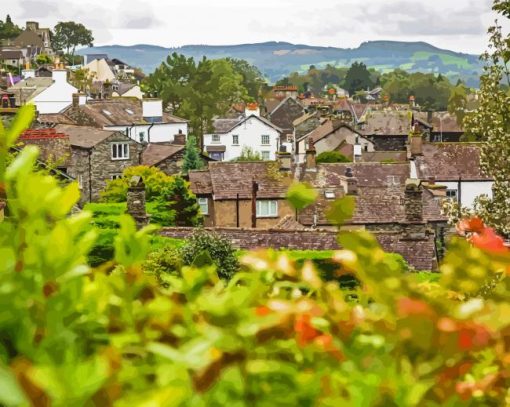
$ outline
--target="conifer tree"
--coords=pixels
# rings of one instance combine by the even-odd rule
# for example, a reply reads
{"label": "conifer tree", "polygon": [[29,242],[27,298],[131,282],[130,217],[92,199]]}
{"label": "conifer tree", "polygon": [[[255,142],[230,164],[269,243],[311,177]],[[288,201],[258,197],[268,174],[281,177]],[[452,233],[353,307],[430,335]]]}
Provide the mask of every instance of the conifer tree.
{"label": "conifer tree", "polygon": [[194,136],[189,136],[186,144],[183,162],[182,173],[187,174],[191,170],[200,170],[203,166],[203,162],[199,151],[197,147],[196,140]]}

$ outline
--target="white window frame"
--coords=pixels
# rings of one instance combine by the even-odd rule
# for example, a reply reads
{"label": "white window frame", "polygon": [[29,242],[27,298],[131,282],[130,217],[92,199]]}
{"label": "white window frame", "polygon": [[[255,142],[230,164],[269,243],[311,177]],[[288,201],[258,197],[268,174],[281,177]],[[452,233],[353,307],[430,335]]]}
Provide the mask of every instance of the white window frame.
{"label": "white window frame", "polygon": [[278,217],[278,200],[256,200],[256,218],[274,218]]}
{"label": "white window frame", "polygon": [[[115,161],[120,160],[129,160],[130,158],[130,146],[128,142],[117,142],[115,143],[111,143],[111,159]],[[123,147],[119,149],[122,145]],[[119,153],[120,151],[120,155],[119,157]]]}
{"label": "white window frame", "polygon": [[239,144],[239,135],[235,134],[236,135],[232,135],[232,145],[238,146]]}
{"label": "white window frame", "polygon": [[[270,135],[261,135],[261,145],[262,145],[266,146],[271,144],[271,142]],[[267,137],[267,143],[265,143],[266,139]]]}
{"label": "white window frame", "polygon": [[270,159],[270,151],[261,151],[261,159],[265,161],[269,161]]}
{"label": "white window frame", "polygon": [[207,215],[209,214],[208,207],[208,202],[209,202],[207,197],[201,197],[197,198],[198,205],[199,204],[202,215]]}
{"label": "white window frame", "polygon": [[211,138],[211,143],[219,143],[221,142],[221,138],[220,135],[216,134],[213,134]]}

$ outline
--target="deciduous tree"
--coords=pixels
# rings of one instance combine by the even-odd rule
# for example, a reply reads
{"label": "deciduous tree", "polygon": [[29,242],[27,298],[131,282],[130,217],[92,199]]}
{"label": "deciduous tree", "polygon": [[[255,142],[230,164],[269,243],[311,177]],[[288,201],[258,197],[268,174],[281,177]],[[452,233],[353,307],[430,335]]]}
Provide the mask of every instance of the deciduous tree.
{"label": "deciduous tree", "polygon": [[92,31],[88,29],[82,24],[71,21],[66,22],[60,22],[55,26],[52,40],[53,48],[56,50],[65,50],[65,56],[69,63],[74,63],[75,52],[76,48],[81,45],[86,46],[92,46],[94,39]]}

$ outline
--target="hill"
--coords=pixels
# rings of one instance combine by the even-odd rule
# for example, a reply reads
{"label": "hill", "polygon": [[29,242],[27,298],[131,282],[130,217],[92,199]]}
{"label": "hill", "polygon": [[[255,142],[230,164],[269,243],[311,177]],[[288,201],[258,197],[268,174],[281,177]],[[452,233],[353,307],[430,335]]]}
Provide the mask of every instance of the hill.
{"label": "hill", "polygon": [[454,81],[460,78],[477,87],[481,66],[478,56],[440,49],[424,42],[371,41],[363,43],[357,48],[352,49],[346,48],[324,47],[278,42],[221,46],[201,45],[191,45],[175,48],[167,48],[149,45],[120,46],[115,45],[81,49],[79,54],[96,53],[107,53],[111,58],[116,57],[134,66],[142,68],[146,73],[150,73],[171,53],[175,52],[196,58],[207,57],[213,59],[227,57],[243,59],[255,65],[273,82],[294,71],[303,72],[311,65],[322,67],[328,64],[339,66],[349,66],[356,61],[364,62],[368,66],[384,72],[400,68],[412,72],[436,72],[447,76]]}

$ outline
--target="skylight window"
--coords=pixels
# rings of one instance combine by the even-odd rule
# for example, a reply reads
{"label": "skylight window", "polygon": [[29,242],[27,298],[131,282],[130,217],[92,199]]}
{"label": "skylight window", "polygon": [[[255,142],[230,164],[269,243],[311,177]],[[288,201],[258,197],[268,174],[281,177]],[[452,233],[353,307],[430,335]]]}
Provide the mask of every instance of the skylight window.
{"label": "skylight window", "polygon": [[335,197],[336,197],[334,192],[330,191],[326,191],[325,194],[326,199],[335,199]]}
{"label": "skylight window", "polygon": [[127,109],[126,107],[125,111],[130,115],[133,115],[134,113],[131,109]]}
{"label": "skylight window", "polygon": [[110,116],[112,116],[112,113],[105,109],[102,110],[102,111],[105,115]]}

